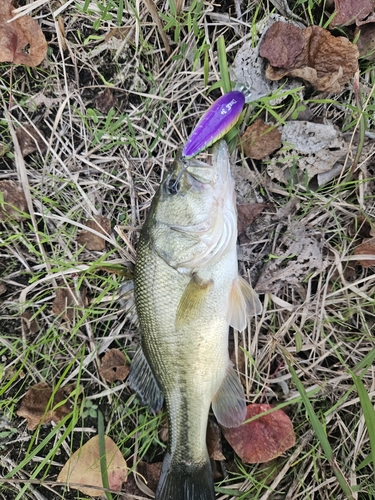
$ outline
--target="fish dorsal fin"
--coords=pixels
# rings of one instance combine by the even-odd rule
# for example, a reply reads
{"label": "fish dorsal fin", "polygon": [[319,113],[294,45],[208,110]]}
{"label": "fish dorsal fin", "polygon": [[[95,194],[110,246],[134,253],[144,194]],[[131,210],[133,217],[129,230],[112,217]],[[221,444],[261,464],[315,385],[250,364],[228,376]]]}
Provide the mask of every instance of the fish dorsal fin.
{"label": "fish dorsal fin", "polygon": [[179,331],[183,326],[199,317],[208,292],[213,284],[213,280],[203,281],[195,272],[191,278],[180,300],[177,310],[175,324],[176,331]]}
{"label": "fish dorsal fin", "polygon": [[219,389],[212,400],[212,408],[219,423],[225,427],[237,427],[246,419],[246,402],[243,388],[232,365],[230,363],[225,377]]}
{"label": "fish dorsal fin", "polygon": [[235,329],[241,331],[246,328],[247,320],[247,316],[254,316],[261,313],[262,309],[262,305],[257,294],[247,282],[246,280],[239,276],[233,280],[230,292],[227,316],[228,323]]}
{"label": "fish dorsal fin", "polygon": [[150,409],[156,414],[163,407],[164,398],[149,364],[143,352],[142,348],[138,348],[132,361],[128,381],[129,387],[135,392],[136,392],[144,405],[149,405]]}

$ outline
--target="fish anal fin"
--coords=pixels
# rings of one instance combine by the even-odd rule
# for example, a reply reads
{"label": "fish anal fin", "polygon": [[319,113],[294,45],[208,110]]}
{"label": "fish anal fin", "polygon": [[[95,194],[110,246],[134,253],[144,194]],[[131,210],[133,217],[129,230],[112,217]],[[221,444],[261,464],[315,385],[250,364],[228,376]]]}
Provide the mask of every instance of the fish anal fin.
{"label": "fish anal fin", "polygon": [[199,318],[204,303],[208,293],[213,283],[212,280],[205,281],[200,278],[198,274],[194,273],[189,282],[180,300],[177,310],[175,324],[176,331],[178,331],[188,323]]}
{"label": "fish anal fin", "polygon": [[238,275],[237,278],[233,280],[229,296],[229,300],[227,316],[228,324],[237,330],[241,331],[246,328],[247,320],[247,316],[254,316],[261,313],[262,309],[262,305],[257,294],[245,279]]}
{"label": "fish anal fin", "polygon": [[129,387],[135,392],[136,392],[144,405],[148,405],[155,414],[161,410],[164,400],[164,396],[160,389],[150,366],[143,352],[142,348],[139,348],[135,354],[131,364],[128,380]]}
{"label": "fish anal fin", "polygon": [[225,427],[237,427],[246,419],[246,402],[243,388],[239,379],[232,365],[229,365],[226,375],[219,389],[212,400],[212,408],[219,423]]}

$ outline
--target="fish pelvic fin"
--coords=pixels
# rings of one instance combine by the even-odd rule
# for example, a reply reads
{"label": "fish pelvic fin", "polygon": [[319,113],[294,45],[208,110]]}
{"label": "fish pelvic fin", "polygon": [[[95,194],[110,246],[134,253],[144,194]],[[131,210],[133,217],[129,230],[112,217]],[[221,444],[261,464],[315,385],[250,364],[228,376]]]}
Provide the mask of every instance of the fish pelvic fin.
{"label": "fish pelvic fin", "polygon": [[219,389],[212,400],[212,408],[219,423],[225,427],[237,427],[242,424],[246,417],[246,402],[243,388],[239,379],[232,365],[229,365],[226,375]]}
{"label": "fish pelvic fin", "polygon": [[246,327],[248,316],[254,316],[260,314],[262,311],[262,305],[257,294],[245,279],[238,275],[237,278],[233,281],[230,292],[227,316],[228,324],[238,331],[243,331]]}
{"label": "fish pelvic fin", "polygon": [[176,331],[178,331],[189,322],[199,318],[203,306],[208,293],[213,283],[213,280],[206,281],[202,280],[198,275],[194,273],[185,290],[180,300],[177,310],[175,324]]}
{"label": "fish pelvic fin", "polygon": [[129,387],[135,392],[136,392],[144,405],[148,405],[153,413],[159,412],[163,406],[164,398],[163,394],[159,387],[151,368],[145,356],[141,347],[139,347],[135,354],[131,364],[128,380]]}
{"label": "fish pelvic fin", "polygon": [[215,496],[213,479],[211,466],[208,458],[201,462],[186,463],[186,462],[178,462],[174,460],[172,454],[166,453],[163,461],[160,479],[156,492],[155,500],[215,500]]}

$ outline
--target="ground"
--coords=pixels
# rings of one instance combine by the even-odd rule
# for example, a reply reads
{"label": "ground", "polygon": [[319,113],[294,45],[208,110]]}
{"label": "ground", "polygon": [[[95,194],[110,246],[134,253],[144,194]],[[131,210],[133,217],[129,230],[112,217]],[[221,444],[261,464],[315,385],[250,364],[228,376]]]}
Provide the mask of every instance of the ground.
{"label": "ground", "polygon": [[[54,484],[68,457],[98,432],[98,415],[104,415],[104,432],[114,440],[128,463],[129,478],[117,498],[148,498],[135,469],[151,478],[153,471],[148,465],[161,462],[166,442],[164,414],[151,416],[128,389],[125,378],[109,382],[100,369],[104,353],[117,347],[130,362],[140,338],[128,297],[119,286],[131,280],[138,237],[150,203],[164,173],[206,109],[225,89],[225,67],[230,66],[246,41],[257,44],[258,21],[267,20],[271,10],[306,27],[313,23],[327,29],[334,6],[315,0],[284,2],[183,2],[181,15],[167,2],[138,2],[115,0],[78,1],[70,2],[34,2],[29,14],[38,21],[48,42],[48,54],[36,68],[3,61],[0,74],[0,192],[10,191],[12,210],[0,198],[0,499],[6,500],[31,499],[76,499],[88,496]],[[230,332],[231,355],[238,368],[249,403],[267,403],[283,409],[291,419],[297,436],[295,446],[267,464],[243,464],[223,438],[222,450],[227,462],[213,462],[218,498],[287,499],[375,499],[373,480],[375,462],[374,395],[375,266],[372,260],[375,225],[373,138],[373,65],[370,59],[360,58],[358,76],[351,75],[338,92],[322,92],[303,80],[290,77],[296,87],[285,87],[282,101],[276,91],[249,104],[230,140],[241,227],[238,244],[239,272],[253,283],[263,302],[263,314],[250,320],[245,333]],[[238,138],[257,118],[286,133],[289,122],[299,120],[301,135],[308,122],[327,126],[334,136],[321,160],[324,165],[338,149],[338,172],[324,182],[308,167],[312,152],[296,154],[288,147],[259,159],[250,159]],[[28,388],[44,382],[55,391],[65,387],[60,400],[67,412],[49,422],[37,422],[33,430],[19,411]],[[357,35],[351,26],[330,31],[353,41]],[[217,53],[220,36],[227,50]],[[32,401],[29,417],[39,402]],[[18,181],[25,196],[17,192]]]}

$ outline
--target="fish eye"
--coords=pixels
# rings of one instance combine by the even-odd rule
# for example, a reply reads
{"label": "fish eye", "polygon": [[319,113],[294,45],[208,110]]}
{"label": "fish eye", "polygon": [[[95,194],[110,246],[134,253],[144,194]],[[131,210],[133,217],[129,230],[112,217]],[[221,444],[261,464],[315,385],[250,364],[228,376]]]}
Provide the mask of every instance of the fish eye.
{"label": "fish eye", "polygon": [[177,194],[179,191],[180,187],[179,178],[173,178],[169,179],[166,185],[166,189],[168,194],[173,195]]}

